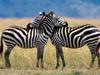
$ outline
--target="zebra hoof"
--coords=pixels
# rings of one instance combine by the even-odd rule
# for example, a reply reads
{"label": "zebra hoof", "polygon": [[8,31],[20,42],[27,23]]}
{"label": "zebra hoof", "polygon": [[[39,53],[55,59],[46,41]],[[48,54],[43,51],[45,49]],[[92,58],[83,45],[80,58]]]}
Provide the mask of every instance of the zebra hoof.
{"label": "zebra hoof", "polygon": [[58,65],[54,68],[57,69],[59,69],[57,68],[61,65]]}
{"label": "zebra hoof", "polygon": [[12,68],[11,67],[11,64],[6,64],[5,68],[6,67],[8,69]]}
{"label": "zebra hoof", "polygon": [[65,64],[63,64],[62,69],[67,65]]}
{"label": "zebra hoof", "polygon": [[55,68],[56,69],[58,69],[57,65]]}
{"label": "zebra hoof", "polygon": [[39,66],[37,63],[36,67],[38,68]]}
{"label": "zebra hoof", "polygon": [[44,67],[45,66],[41,65],[41,68],[44,69]]}
{"label": "zebra hoof", "polygon": [[67,66],[65,65],[67,64],[63,64],[63,67]]}

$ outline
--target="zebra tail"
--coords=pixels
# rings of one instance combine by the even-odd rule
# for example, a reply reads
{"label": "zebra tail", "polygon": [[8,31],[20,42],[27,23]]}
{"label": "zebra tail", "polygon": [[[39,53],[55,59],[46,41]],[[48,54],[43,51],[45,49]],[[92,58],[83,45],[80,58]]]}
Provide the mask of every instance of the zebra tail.
{"label": "zebra tail", "polygon": [[3,47],[3,37],[1,36],[0,48],[0,54],[2,57]]}

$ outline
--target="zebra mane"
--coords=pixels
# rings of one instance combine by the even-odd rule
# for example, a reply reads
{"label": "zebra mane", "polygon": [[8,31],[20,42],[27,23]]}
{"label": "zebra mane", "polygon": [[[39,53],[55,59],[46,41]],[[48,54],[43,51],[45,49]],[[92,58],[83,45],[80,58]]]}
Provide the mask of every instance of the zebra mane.
{"label": "zebra mane", "polygon": [[64,23],[62,26],[55,26],[55,28],[67,27],[68,27],[68,24],[65,20]]}

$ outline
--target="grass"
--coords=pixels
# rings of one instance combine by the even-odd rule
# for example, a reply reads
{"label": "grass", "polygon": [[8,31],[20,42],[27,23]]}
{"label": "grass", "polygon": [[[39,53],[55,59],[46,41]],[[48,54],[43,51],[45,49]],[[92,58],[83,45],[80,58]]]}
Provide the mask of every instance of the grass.
{"label": "grass", "polygon": [[15,70],[11,69],[10,70],[4,69],[6,70],[0,70],[0,75],[2,74],[3,75],[99,75],[100,73],[100,71],[88,70],[80,69],[82,70],[71,70],[73,69],[69,70],[71,69],[61,70],[17,70],[13,69]]}
{"label": "grass", "polygon": [[[62,63],[60,59],[60,66],[58,70],[55,70],[56,62],[56,55],[54,46],[51,44],[50,40],[49,40],[45,48],[44,53],[44,65],[46,68],[47,69],[36,68],[36,58],[37,54],[35,53],[37,53],[36,48],[28,49],[26,49],[20,48],[16,46],[12,51],[10,55],[10,59],[12,66],[12,68],[8,70],[9,69],[0,69],[0,75],[98,75],[100,74],[100,70],[95,69],[97,68],[97,58],[94,65],[94,68],[90,70],[87,69],[89,66],[91,60],[91,56],[88,48],[86,47],[88,46],[81,47],[83,48],[75,49],[66,48],[64,47],[63,49],[65,58],[66,66],[63,70],[62,67]],[[0,19],[0,32],[1,32],[5,29],[12,25],[16,25],[25,27],[29,21],[30,23],[31,21],[31,19]],[[82,20],[82,22],[79,18],[79,20],[72,19],[68,19],[68,23],[72,26],[74,26],[78,25],[82,23],[82,24],[86,23],[86,20]],[[99,24],[98,20],[87,20],[87,23],[92,23],[98,27],[100,27]],[[3,66],[4,66],[4,55],[1,59],[0,57],[0,67]],[[6,48],[5,44],[4,47],[4,53],[6,49]]]}

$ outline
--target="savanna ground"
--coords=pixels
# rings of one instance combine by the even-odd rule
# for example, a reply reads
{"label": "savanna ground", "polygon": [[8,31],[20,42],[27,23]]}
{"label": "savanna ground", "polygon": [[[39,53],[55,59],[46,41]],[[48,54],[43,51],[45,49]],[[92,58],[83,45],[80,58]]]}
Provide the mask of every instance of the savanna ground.
{"label": "savanna ground", "polygon": [[[56,62],[56,55],[54,46],[50,43],[50,39],[48,42],[48,43],[45,48],[44,53],[44,65],[46,69],[36,68],[36,55],[37,57],[36,52],[37,52],[36,49],[37,48],[27,49],[20,48],[16,46],[12,51],[11,56],[10,54],[10,59],[12,66],[12,68],[10,69],[0,69],[0,75],[100,75],[100,69],[96,69],[97,67],[97,58],[95,63],[94,65],[94,68],[90,70],[87,69],[89,66],[91,60],[91,56],[88,48],[86,47],[88,46],[81,47],[83,48],[75,49],[63,48],[65,58],[66,66],[63,70],[61,65],[60,66],[58,70],[55,70]],[[33,20],[31,18],[27,19],[0,19],[0,35],[4,29],[9,28],[9,26],[13,26],[14,25],[26,27],[27,23],[31,22]],[[64,20],[66,20],[69,24],[70,26],[74,26],[86,24],[92,24],[100,28],[100,20],[96,20],[76,19],[64,18]],[[2,58],[0,58],[0,67],[4,66],[4,54]],[[5,52],[6,48],[5,44],[4,46],[4,51],[2,52]],[[63,64],[61,62],[60,60],[60,64]]]}

